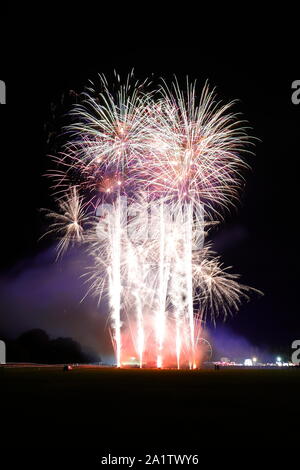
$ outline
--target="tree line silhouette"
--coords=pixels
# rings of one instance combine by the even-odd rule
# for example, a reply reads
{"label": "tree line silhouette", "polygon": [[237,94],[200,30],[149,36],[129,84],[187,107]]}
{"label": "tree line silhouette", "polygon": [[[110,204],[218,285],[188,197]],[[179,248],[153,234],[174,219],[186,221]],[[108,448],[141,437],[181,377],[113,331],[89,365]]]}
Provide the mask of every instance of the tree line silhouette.
{"label": "tree line silhouette", "polygon": [[6,362],[25,362],[46,364],[67,363],[88,363],[96,360],[96,358],[82,351],[81,345],[70,337],[59,337],[55,339],[50,339],[49,335],[42,329],[33,329],[23,333],[17,338],[13,340],[2,337],[0,338],[6,343]]}

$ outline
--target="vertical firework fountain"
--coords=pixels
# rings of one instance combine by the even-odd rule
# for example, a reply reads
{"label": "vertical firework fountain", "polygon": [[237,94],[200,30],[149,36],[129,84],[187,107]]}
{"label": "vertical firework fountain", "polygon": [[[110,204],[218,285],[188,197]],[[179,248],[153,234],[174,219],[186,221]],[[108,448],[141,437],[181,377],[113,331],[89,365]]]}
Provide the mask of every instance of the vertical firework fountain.
{"label": "vertical firework fountain", "polygon": [[112,210],[113,218],[110,233],[109,240],[111,244],[111,264],[108,268],[109,276],[109,298],[111,310],[112,311],[111,316],[115,333],[116,354],[117,366],[121,367],[121,292],[122,292],[121,275],[121,216],[120,193],[118,192],[116,200]]}
{"label": "vertical firework fountain", "polygon": [[[54,159],[57,166],[51,174],[60,211],[46,214],[55,220],[49,230],[60,234],[59,255],[72,243],[83,242],[93,260],[89,273],[89,292],[108,297],[113,342],[118,368],[132,355],[138,356],[139,366],[155,364],[158,368],[171,366],[196,368],[199,363],[199,323],[195,323],[195,308],[203,319],[209,314],[213,319],[221,314],[225,316],[238,308],[242,297],[248,298],[249,288],[238,283],[236,275],[229,274],[204,240],[207,226],[222,218],[222,213],[237,201],[242,178],[241,171],[247,166],[238,154],[249,140],[242,125],[230,111],[231,103],[223,106],[215,102],[214,94],[205,86],[197,102],[195,84],[188,84],[183,93],[176,80],[169,89],[164,82],[157,91],[149,91],[146,83],[134,82],[132,75],[123,86],[118,78],[117,90],[110,89],[104,76],[100,81],[100,92],[90,89],[71,113],[73,121],[68,130],[72,137],[63,152]],[[96,217],[92,212],[96,206]]]}

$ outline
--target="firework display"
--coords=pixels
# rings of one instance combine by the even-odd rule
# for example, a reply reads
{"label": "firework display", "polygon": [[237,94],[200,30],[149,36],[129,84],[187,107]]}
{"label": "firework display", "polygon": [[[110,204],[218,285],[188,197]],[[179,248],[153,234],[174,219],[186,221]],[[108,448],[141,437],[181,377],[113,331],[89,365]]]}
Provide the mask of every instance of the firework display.
{"label": "firework display", "polygon": [[232,103],[222,105],[215,100],[215,92],[205,85],[198,100],[196,94],[196,84],[187,82],[183,91],[176,80],[169,86],[164,82],[154,90],[150,82],[136,82],[131,73],[123,85],[119,76],[112,87],[102,75],[98,92],[90,87],[71,113],[72,124],[67,129],[69,140],[62,153],[55,157],[55,169],[50,173],[59,210],[46,215],[54,220],[49,231],[59,235],[58,256],[71,244],[80,243],[86,247],[91,263],[87,270],[87,290],[101,299],[107,299],[111,335],[118,368],[135,356],[140,367],[153,365],[160,368],[173,366],[195,368],[201,363],[203,342],[201,335],[203,322],[208,315],[214,320],[219,316],[224,318],[239,308],[242,298],[248,299],[250,288],[239,283],[238,276],[228,272],[205,240],[210,226],[222,221],[225,211],[236,205],[243,182],[242,172],[248,166],[240,156],[249,140],[243,123],[231,111]]}

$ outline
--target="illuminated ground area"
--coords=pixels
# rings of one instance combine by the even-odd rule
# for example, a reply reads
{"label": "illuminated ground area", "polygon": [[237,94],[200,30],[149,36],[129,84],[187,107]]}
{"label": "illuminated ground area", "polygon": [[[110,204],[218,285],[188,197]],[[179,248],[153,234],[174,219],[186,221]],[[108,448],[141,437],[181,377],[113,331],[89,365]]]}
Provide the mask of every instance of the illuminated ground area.
{"label": "illuminated ground area", "polygon": [[66,372],[56,367],[38,368],[0,368],[0,382],[2,401],[2,414],[5,405],[5,417],[1,416],[1,425],[6,432],[2,446],[26,447],[33,446],[53,448],[73,446],[81,448],[90,447],[96,449],[144,448],[157,450],[184,449],[189,448],[199,452],[206,445],[222,446],[251,445],[293,445],[298,441],[300,416],[298,402],[300,391],[300,369],[194,371],[93,368],[81,368]]}

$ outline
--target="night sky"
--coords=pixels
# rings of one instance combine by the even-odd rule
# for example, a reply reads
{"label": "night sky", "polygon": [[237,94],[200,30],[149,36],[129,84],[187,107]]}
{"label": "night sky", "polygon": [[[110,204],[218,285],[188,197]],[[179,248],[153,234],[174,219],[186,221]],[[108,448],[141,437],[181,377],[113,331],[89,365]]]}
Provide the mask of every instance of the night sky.
{"label": "night sky", "polygon": [[[241,308],[239,314],[227,321],[227,326],[235,334],[244,338],[258,348],[289,353],[290,344],[300,336],[298,269],[299,236],[298,232],[299,204],[299,173],[300,141],[299,137],[300,107],[291,102],[291,83],[300,78],[299,68],[291,50],[289,56],[271,40],[244,43],[244,37],[226,43],[219,37],[220,47],[208,50],[200,37],[189,47],[167,47],[166,42],[159,47],[150,48],[139,41],[122,41],[122,37],[109,36],[102,42],[95,31],[84,38],[69,25],[56,24],[51,26],[37,25],[31,20],[19,24],[15,31],[16,40],[4,53],[0,71],[0,79],[7,83],[7,105],[0,106],[1,192],[1,285],[2,305],[0,330],[12,334],[21,332],[13,314],[18,284],[35,263],[52,264],[51,252],[52,240],[37,241],[46,228],[39,208],[54,206],[49,194],[49,182],[42,176],[51,165],[47,154],[53,152],[53,135],[58,131],[70,104],[91,78],[95,80],[98,73],[111,73],[114,69],[125,75],[134,67],[136,77],[143,79],[152,74],[170,79],[174,73],[182,80],[188,75],[203,84],[207,78],[211,85],[216,86],[218,95],[224,101],[239,99],[235,110],[240,111],[253,129],[252,134],[257,138],[256,155],[247,159],[253,169],[247,174],[247,184],[238,210],[226,217],[226,222],[213,235],[215,247],[227,265],[233,266],[233,271],[241,274],[243,282],[263,291],[264,297],[253,296],[252,301]],[[68,334],[68,322],[73,323],[68,315],[64,322],[57,320],[55,333]],[[25,328],[37,326],[27,305],[23,305],[27,318]],[[20,287],[21,299],[28,286],[25,281]],[[48,284],[44,270],[41,282]],[[31,295],[36,296],[33,287]]]}

